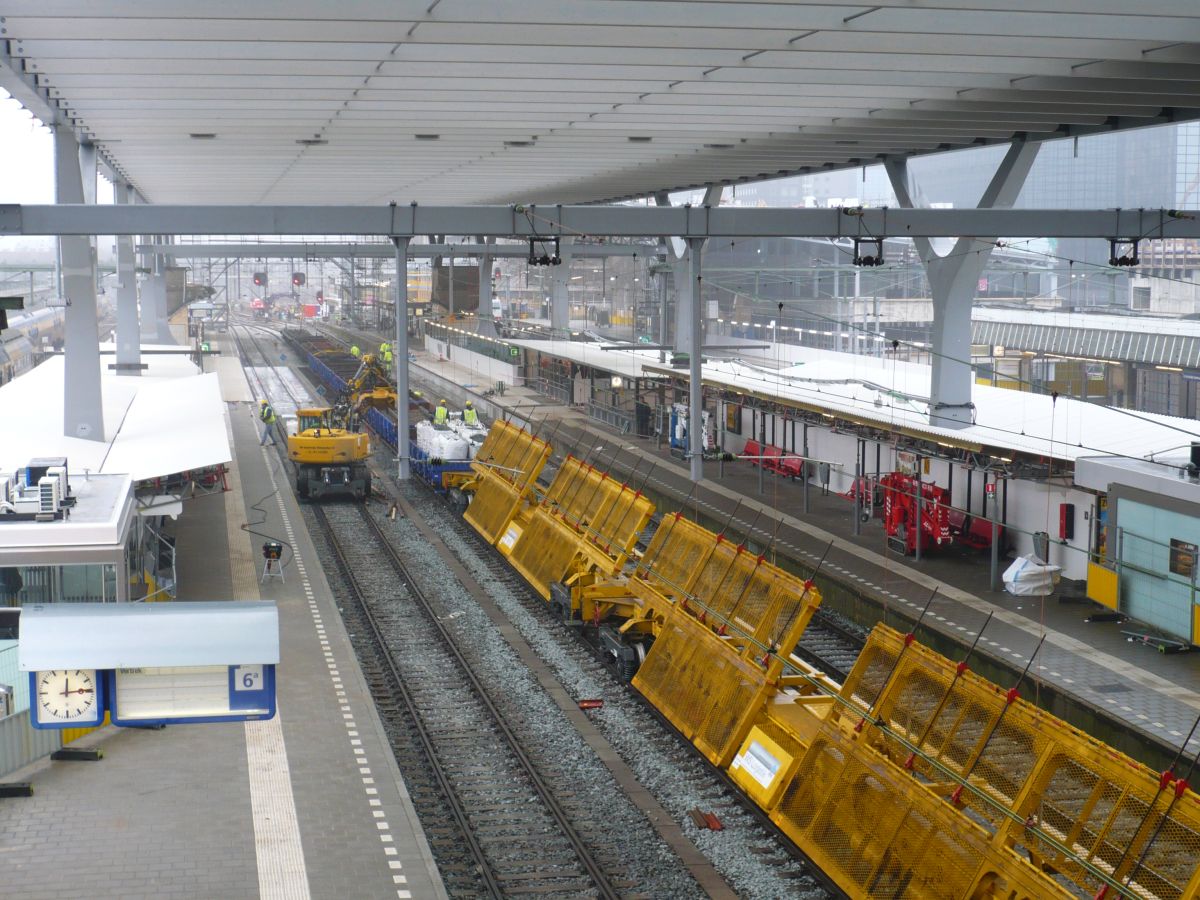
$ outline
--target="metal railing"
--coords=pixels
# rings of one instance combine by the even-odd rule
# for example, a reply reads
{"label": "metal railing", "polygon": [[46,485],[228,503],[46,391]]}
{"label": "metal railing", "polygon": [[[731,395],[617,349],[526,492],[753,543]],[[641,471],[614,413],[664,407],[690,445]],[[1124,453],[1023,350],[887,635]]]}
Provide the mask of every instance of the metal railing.
{"label": "metal railing", "polygon": [[630,414],[620,409],[588,400],[587,407],[587,413],[589,417],[618,429],[623,434],[629,434],[633,429],[633,419]]}
{"label": "metal railing", "polygon": [[573,389],[570,383],[562,383],[543,377],[538,377],[527,380],[527,385],[536,392],[555,400],[565,405],[571,405],[573,398]]}
{"label": "metal railing", "polygon": [[[499,339],[473,333],[457,327],[430,321],[424,324],[425,334],[434,339],[510,364],[517,364],[520,360],[519,347]],[[516,355],[512,354],[514,349],[518,351]]]}

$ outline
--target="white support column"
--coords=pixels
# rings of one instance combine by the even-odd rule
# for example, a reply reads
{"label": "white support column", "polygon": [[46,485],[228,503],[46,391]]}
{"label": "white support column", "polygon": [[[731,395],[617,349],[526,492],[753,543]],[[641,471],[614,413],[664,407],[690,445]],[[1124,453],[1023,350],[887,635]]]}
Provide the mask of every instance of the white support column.
{"label": "white support column", "polygon": [[705,241],[700,239],[688,239],[689,270],[688,277],[692,301],[690,344],[694,349],[689,358],[689,404],[688,445],[690,465],[690,477],[693,482],[703,481],[703,461],[702,418],[703,403],[702,380],[702,333],[703,317],[700,308],[702,273],[702,257]]}
{"label": "white support column", "polygon": [[[64,388],[64,436],[101,441],[105,439],[102,403],[96,287],[91,240],[84,236],[61,236],[59,240],[59,262],[62,273],[62,294],[67,305],[65,313]],[[55,150],[56,203],[83,203],[84,191],[79,146],[71,129],[61,125],[54,128]]]}
{"label": "white support column", "polygon": [[559,253],[561,260],[561,265],[551,267],[552,281],[551,308],[551,329],[570,331],[570,305],[569,288],[573,255],[573,237],[563,237],[560,241]]}
{"label": "white support column", "polygon": [[[953,428],[969,426],[973,420],[973,377],[970,364],[971,314],[979,280],[995,243],[970,237],[959,237],[948,254],[938,255],[929,238],[914,238],[914,244],[925,265],[933,299],[932,366],[929,418],[930,424]],[[1023,141],[1014,141],[980,199],[979,208],[1012,207],[1036,157],[1040,144]],[[901,208],[915,208],[919,199],[910,181],[906,160],[886,159],[885,166]]]}
{"label": "white support column", "polygon": [[410,476],[409,441],[409,399],[408,380],[409,358],[408,323],[408,250],[410,239],[406,237],[394,237],[393,241],[395,248],[396,279],[395,314],[395,329],[393,348],[396,368],[395,375],[397,397],[396,401],[398,480],[407,480]]}
{"label": "white support column", "polygon": [[[479,270],[479,295],[477,316],[492,318],[492,267],[494,259],[491,255],[484,255],[480,257]],[[481,236],[480,243],[492,244],[496,240],[490,237],[484,240]]]}
{"label": "white support column", "polygon": [[692,354],[693,318],[695,308],[694,297],[694,285],[692,279],[692,251],[689,245],[681,255],[671,261],[675,291],[674,326],[672,346],[677,354]]}
{"label": "white support column", "polygon": [[98,170],[97,169],[97,150],[93,143],[85,141],[79,143],[79,154],[82,179],[83,202],[92,206],[96,203]]}
{"label": "white support column", "polygon": [[[117,254],[117,317],[116,340],[116,370],[123,374],[140,374],[142,367],[140,360],[140,333],[134,244],[133,236],[116,236]],[[133,202],[132,191],[126,182],[118,181],[114,183],[114,203],[127,204]]]}
{"label": "white support column", "polygon": [[[706,241],[697,242],[672,237],[669,243],[676,255],[672,263],[676,291],[674,345],[675,353],[700,353],[700,345],[692,343],[696,328],[691,318],[698,315],[702,324],[704,313],[701,296],[695,293],[699,287],[693,276],[693,261],[691,257],[698,245],[702,249]],[[706,189],[702,204],[705,209],[719,206],[724,185],[709,185]],[[665,192],[655,196],[657,206],[668,206],[669,201]]]}

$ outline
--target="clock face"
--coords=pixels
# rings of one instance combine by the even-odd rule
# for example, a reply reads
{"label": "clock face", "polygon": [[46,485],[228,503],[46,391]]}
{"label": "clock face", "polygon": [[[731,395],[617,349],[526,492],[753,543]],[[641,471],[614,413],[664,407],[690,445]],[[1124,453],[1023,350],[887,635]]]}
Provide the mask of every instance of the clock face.
{"label": "clock face", "polygon": [[103,714],[98,685],[99,681],[94,670],[48,670],[36,673],[34,683],[35,687],[38,719],[41,724],[58,724],[62,723],[85,724],[99,722]]}

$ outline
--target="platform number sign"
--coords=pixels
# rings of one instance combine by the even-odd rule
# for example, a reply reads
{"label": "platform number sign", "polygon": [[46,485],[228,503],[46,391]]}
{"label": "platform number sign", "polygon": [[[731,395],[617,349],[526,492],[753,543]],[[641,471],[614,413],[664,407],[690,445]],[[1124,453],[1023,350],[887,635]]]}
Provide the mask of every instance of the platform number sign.
{"label": "platform number sign", "polygon": [[239,665],[230,667],[230,686],[229,703],[231,710],[261,710],[265,711],[274,705],[269,694],[273,693],[268,687],[264,665]]}

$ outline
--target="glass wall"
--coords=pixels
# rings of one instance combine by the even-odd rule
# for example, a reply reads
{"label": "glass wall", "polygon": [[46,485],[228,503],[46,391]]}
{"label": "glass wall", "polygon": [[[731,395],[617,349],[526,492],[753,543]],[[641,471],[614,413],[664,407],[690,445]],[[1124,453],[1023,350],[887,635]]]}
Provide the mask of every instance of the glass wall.
{"label": "glass wall", "polygon": [[7,567],[0,569],[0,605],[19,606],[34,603],[63,602],[116,602],[119,598],[117,580],[117,566],[110,564],[77,564],[71,565],[29,566]]}

